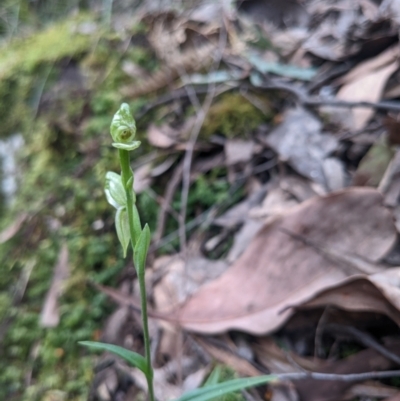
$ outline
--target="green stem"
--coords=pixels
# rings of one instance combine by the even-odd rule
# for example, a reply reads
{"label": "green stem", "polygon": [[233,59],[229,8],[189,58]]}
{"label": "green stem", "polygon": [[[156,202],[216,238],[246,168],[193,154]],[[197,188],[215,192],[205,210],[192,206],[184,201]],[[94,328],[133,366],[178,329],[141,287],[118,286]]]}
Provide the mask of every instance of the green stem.
{"label": "green stem", "polygon": [[[142,316],[143,331],[145,354],[147,365],[146,379],[148,384],[149,397],[150,401],[155,401],[153,383],[153,371],[151,362],[150,345],[150,339],[148,325],[147,301],[144,271],[138,274],[140,292]],[[134,210],[135,206],[133,200],[133,191],[132,184],[128,182],[134,177],[130,165],[130,160],[129,151],[125,150],[119,149],[119,155],[122,174],[122,182],[125,188],[127,197],[127,208],[131,241],[133,250],[135,249],[136,241]]]}

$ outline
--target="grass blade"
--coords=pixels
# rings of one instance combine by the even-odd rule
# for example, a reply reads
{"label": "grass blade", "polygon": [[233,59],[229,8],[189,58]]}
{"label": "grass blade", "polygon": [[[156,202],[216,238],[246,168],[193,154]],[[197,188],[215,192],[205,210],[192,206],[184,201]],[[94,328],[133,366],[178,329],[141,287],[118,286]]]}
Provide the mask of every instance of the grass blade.
{"label": "grass blade", "polygon": [[108,351],[117,355],[122,358],[126,361],[131,365],[140,369],[143,373],[147,374],[147,364],[145,358],[141,355],[135,352],[131,351],[119,346],[112,344],[108,344],[99,342],[85,341],[80,341],[79,344],[88,347],[92,349],[104,351]]}
{"label": "grass blade", "polygon": [[245,389],[250,387],[254,387],[260,385],[277,380],[277,377],[273,375],[258,376],[260,377],[244,378],[234,379],[229,381],[208,386],[199,388],[189,392],[185,394],[176,401],[208,401],[214,398],[222,396],[232,392]]}

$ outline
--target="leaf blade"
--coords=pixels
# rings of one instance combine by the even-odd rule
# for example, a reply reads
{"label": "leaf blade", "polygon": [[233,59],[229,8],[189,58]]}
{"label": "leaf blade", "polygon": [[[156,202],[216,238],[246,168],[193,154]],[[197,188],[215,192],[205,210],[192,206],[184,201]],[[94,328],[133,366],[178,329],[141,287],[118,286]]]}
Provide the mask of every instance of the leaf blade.
{"label": "leaf blade", "polygon": [[117,235],[123,249],[123,253],[124,259],[127,254],[127,250],[131,239],[129,226],[129,222],[127,213],[126,208],[119,208],[116,213],[115,222],[116,229]]}
{"label": "leaf blade", "polygon": [[146,374],[147,370],[147,363],[144,357],[137,353],[116,345],[98,342],[88,341],[80,341],[79,344],[95,350],[108,351],[122,358],[130,364],[135,367],[136,367]]}
{"label": "leaf blade", "polygon": [[134,251],[134,260],[136,268],[139,274],[143,274],[144,272],[147,255],[148,250],[150,243],[150,230],[147,223],[141,232],[139,237],[136,243]]}
{"label": "leaf blade", "polygon": [[114,208],[118,209],[126,206],[127,202],[126,192],[122,183],[122,180],[120,175],[116,173],[110,171],[106,173],[105,185],[104,189],[105,193],[108,203],[112,205]]}
{"label": "leaf blade", "polygon": [[260,377],[234,379],[229,381],[208,386],[196,389],[185,394],[176,401],[208,401],[213,399],[230,393],[236,391],[245,389],[251,387],[253,387],[277,380],[277,377],[273,375],[258,376]]}

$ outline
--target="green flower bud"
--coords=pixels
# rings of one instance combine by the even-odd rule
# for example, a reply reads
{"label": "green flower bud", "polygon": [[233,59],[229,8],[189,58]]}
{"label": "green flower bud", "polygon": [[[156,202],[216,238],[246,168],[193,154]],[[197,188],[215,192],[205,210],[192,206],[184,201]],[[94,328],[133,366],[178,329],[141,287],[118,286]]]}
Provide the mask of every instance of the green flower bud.
{"label": "green flower bud", "polygon": [[134,141],[135,136],[136,132],[136,126],[135,121],[132,116],[128,104],[123,103],[118,111],[114,116],[111,124],[110,131],[112,137],[114,141],[112,145],[117,148],[127,150],[133,150],[139,147],[141,143],[140,141]]}

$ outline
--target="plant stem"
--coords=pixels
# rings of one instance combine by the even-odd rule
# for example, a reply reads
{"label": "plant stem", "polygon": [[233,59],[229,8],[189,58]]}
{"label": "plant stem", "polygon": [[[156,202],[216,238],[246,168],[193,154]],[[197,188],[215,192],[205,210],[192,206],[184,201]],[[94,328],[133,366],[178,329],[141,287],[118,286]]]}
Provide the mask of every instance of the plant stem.
{"label": "plant stem", "polygon": [[[145,354],[145,358],[147,362],[147,367],[146,378],[148,386],[148,396],[151,401],[155,401],[153,383],[153,371],[151,362],[150,345],[150,339],[148,325],[147,301],[144,269],[142,273],[138,272],[138,276],[139,282],[141,303],[142,319]],[[135,238],[136,238],[135,229],[133,208],[137,206],[133,202],[133,189],[132,184],[128,185],[128,183],[133,176],[130,166],[130,160],[129,151],[121,149],[119,149],[119,155],[122,174],[122,182],[125,188],[127,197],[127,210],[132,248],[134,251],[136,243]]]}
{"label": "plant stem", "polygon": [[153,380],[153,371],[151,363],[150,343],[150,339],[148,326],[147,309],[146,293],[145,282],[145,277],[144,272],[138,275],[141,297],[142,320],[143,324],[143,332],[145,352],[145,357],[147,361],[148,369],[146,376],[150,401],[154,401],[155,399],[154,395]]}

